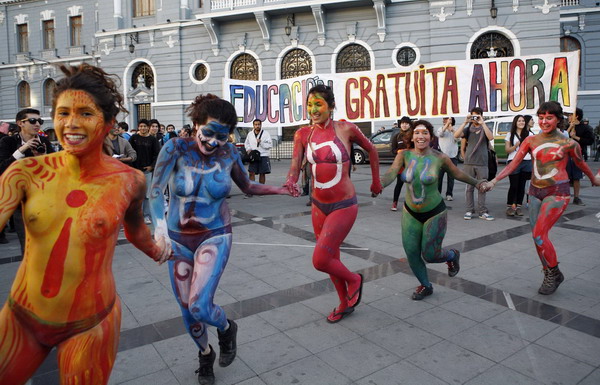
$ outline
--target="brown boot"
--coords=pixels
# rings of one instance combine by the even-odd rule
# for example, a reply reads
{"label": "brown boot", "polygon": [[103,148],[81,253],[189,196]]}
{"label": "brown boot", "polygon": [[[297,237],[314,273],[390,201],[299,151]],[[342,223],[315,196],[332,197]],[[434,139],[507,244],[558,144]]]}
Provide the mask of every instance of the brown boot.
{"label": "brown boot", "polygon": [[544,274],[544,278],[543,282],[538,291],[538,293],[544,295],[548,295],[554,293],[559,286],[564,280],[564,275],[560,271],[557,264],[555,267],[549,268],[543,270]]}

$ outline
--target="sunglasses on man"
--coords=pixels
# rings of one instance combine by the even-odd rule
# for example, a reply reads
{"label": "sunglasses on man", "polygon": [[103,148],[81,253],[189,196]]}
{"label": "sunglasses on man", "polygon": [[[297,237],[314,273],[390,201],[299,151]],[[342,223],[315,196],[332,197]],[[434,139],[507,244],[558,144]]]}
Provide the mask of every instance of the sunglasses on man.
{"label": "sunglasses on man", "polygon": [[44,123],[44,120],[40,118],[25,118],[27,119],[22,119],[21,122],[23,122],[27,121],[31,124],[33,125],[34,124],[37,122],[41,125],[45,124]]}

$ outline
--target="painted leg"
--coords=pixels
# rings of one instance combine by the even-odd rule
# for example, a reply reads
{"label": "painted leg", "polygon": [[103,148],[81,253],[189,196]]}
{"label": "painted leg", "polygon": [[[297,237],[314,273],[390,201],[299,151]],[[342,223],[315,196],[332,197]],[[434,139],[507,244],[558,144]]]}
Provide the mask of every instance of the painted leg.
{"label": "painted leg", "polygon": [[97,326],[76,335],[59,344],[57,348],[58,356],[58,364],[62,385],[72,384],[107,385],[116,357],[120,333],[121,315],[121,304],[118,296],[112,310]]}
{"label": "painted leg", "polygon": [[421,249],[423,229],[423,225],[417,220],[404,208],[402,218],[402,239],[403,245],[409,264],[414,275],[418,279],[422,286],[431,287],[431,283],[429,281],[426,266],[421,256],[422,249]]}
{"label": "painted leg", "polygon": [[203,351],[208,347],[208,339],[206,325],[200,321],[196,320],[188,309],[188,303],[192,276],[194,271],[193,262],[193,252],[173,241],[172,246],[174,253],[174,258],[168,262],[172,288],[176,299],[180,307],[186,329],[200,350]]}
{"label": "painted leg", "polygon": [[348,292],[354,293],[360,284],[360,276],[350,271],[340,260],[340,245],[350,231],[355,221],[358,211],[358,205],[355,205],[334,211],[327,216],[316,207],[313,207],[312,215],[314,232],[317,238],[317,243],[313,255],[313,264],[316,269],[329,274],[338,294],[340,300],[340,304],[337,308],[338,312],[345,310],[348,306]]}
{"label": "painted leg", "polygon": [[444,211],[427,220],[423,225],[421,241],[422,258],[428,263],[443,263],[453,259],[455,254],[447,250],[443,250],[441,247],[445,236],[447,225],[447,211]]}
{"label": "painted leg", "polygon": [[553,267],[557,265],[557,259],[556,252],[553,245],[549,239],[549,231],[564,212],[568,205],[570,196],[548,196],[542,201],[536,198],[532,197],[530,220],[532,227],[532,234],[537,251],[544,268]]}
{"label": "painted leg", "polygon": [[50,352],[51,348],[40,345],[30,332],[23,327],[10,309],[6,303],[0,312],[0,384],[11,384],[18,385],[25,384]]}

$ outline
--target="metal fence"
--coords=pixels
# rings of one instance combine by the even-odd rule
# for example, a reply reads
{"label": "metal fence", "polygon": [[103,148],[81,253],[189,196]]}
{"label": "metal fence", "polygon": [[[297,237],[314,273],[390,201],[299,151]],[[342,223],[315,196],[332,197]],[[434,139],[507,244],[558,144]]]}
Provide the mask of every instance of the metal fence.
{"label": "metal fence", "polygon": [[273,145],[271,152],[271,159],[281,160],[282,159],[291,159],[293,152],[293,141],[281,141],[277,139],[272,139]]}

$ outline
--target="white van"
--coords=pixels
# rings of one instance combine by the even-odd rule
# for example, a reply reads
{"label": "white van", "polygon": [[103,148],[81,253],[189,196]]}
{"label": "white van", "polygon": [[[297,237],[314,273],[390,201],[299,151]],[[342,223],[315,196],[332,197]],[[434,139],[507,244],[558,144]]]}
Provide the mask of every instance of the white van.
{"label": "white van", "polygon": [[[507,133],[510,132],[514,116],[505,116],[485,120],[487,127],[492,131],[494,136],[493,143],[497,158],[506,160],[507,156],[505,148],[505,138]],[[534,125],[531,130],[534,135],[540,132],[537,116],[533,114]]]}

